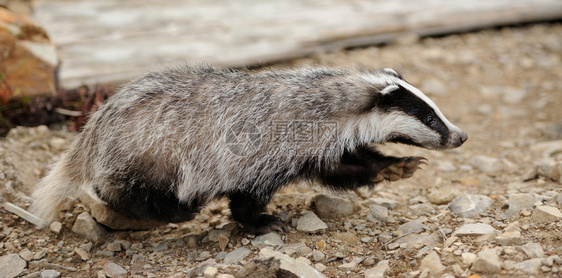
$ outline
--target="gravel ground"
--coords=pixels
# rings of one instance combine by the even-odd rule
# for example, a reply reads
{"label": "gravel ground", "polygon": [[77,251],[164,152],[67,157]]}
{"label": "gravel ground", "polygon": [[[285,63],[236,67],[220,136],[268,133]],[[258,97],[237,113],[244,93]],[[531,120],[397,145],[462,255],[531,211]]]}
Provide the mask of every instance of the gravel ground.
{"label": "gravel ground", "polygon": [[[33,186],[71,141],[74,134],[62,131],[52,131],[45,127],[13,129],[0,143],[0,192],[4,203],[0,211],[0,277],[269,277],[322,277],[474,277],[492,275],[500,277],[557,277],[562,275],[562,179],[562,35],[562,24],[542,24],[419,40],[413,37],[405,37],[392,45],[327,53],[272,66],[277,68],[307,64],[336,66],[361,64],[372,68],[392,67],[430,96],[451,121],[468,133],[470,139],[461,148],[444,152],[430,151],[402,145],[382,145],[383,152],[396,155],[417,155],[429,158],[429,164],[409,179],[335,196],[317,186],[293,185],[277,194],[268,209],[289,224],[291,230],[284,234],[273,233],[257,237],[245,235],[230,221],[226,200],[211,203],[194,221],[162,226],[145,231],[111,231],[88,221],[87,207],[79,203],[70,206],[50,229],[40,230],[8,210],[7,201],[27,209]],[[80,224],[86,227],[85,231],[72,232],[73,225]]]}

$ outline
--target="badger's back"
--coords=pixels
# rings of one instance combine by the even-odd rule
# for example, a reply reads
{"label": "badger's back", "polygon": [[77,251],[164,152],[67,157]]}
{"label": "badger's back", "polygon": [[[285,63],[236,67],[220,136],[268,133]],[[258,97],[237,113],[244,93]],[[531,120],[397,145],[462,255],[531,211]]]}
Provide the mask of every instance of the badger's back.
{"label": "badger's back", "polygon": [[[275,124],[315,123],[324,122],[342,124],[341,119],[357,114],[366,101],[359,88],[367,82],[346,70],[318,69],[306,69],[276,73],[272,72],[250,73],[239,71],[218,70],[210,67],[188,68],[177,67],[163,72],[153,73],[132,81],[123,87],[93,114],[74,144],[61,161],[39,186],[34,211],[45,219],[51,219],[59,208],[49,207],[47,203],[58,203],[66,196],[75,196],[79,186],[91,187],[102,199],[125,209],[131,205],[124,199],[141,199],[155,191],[168,192],[162,201],[167,202],[169,198],[198,207],[217,196],[243,187],[254,186],[249,190],[258,192],[271,190],[260,185],[271,185],[274,178],[280,184],[299,177],[299,172],[307,165],[328,165],[340,156],[346,146],[337,138],[296,140],[275,138]],[[228,132],[245,122],[259,133],[258,148],[243,154],[234,152],[228,142]],[[329,154],[319,152],[302,154],[295,147],[300,150],[330,150]],[[67,188],[54,194],[55,179],[58,188]]]}

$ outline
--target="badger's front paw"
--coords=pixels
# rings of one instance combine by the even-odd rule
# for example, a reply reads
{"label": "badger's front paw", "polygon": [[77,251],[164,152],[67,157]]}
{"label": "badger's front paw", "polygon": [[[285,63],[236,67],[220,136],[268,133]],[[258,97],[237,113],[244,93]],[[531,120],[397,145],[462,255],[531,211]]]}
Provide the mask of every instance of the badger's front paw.
{"label": "badger's front paw", "polygon": [[385,180],[391,181],[395,181],[401,179],[405,179],[411,177],[417,169],[422,169],[418,166],[421,164],[426,164],[427,159],[423,157],[404,157],[399,159],[396,163],[392,164],[386,168],[384,168],[378,172],[377,176],[371,181],[375,182],[379,182]]}

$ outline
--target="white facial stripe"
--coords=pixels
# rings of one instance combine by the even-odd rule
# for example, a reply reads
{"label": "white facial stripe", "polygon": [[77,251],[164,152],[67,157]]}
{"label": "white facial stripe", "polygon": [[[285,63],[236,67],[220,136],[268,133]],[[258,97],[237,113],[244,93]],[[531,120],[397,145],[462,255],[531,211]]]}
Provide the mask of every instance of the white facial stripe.
{"label": "white facial stripe", "polygon": [[398,87],[400,86],[392,84],[394,85],[390,85],[384,88],[384,89],[380,91],[380,94],[384,95],[396,90],[400,88]]}
{"label": "white facial stripe", "polygon": [[346,145],[349,146],[372,143],[378,144],[387,142],[391,139],[390,136],[398,134],[407,138],[411,138],[413,142],[418,142],[425,145],[430,148],[438,148],[441,139],[440,136],[436,131],[432,130],[415,118],[404,113],[397,111],[389,113],[385,113],[381,111],[376,110],[358,119],[351,119],[343,125],[340,137],[349,143]]}

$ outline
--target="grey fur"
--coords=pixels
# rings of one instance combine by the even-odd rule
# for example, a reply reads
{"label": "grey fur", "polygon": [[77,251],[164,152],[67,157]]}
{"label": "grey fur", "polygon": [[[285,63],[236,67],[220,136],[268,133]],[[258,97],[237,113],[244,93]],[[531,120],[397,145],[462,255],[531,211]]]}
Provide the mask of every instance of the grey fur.
{"label": "grey fur", "polygon": [[[359,144],[391,142],[392,136],[399,133],[423,147],[433,149],[457,147],[462,132],[443,118],[451,133],[448,143],[437,142],[440,135],[424,126],[407,113],[381,110],[371,106],[376,99],[376,94],[389,85],[406,84],[396,72],[386,70],[374,71],[354,69],[306,68],[278,72],[266,71],[253,73],[242,71],[219,70],[208,66],[196,67],[176,67],[146,75],[127,84],[94,113],[74,143],[48,176],[41,181],[34,195],[33,211],[48,223],[55,217],[66,197],[76,197],[80,187],[94,189],[103,200],[118,203],[127,184],[117,184],[115,177],[125,176],[132,180],[150,177],[154,189],[168,192],[182,202],[202,205],[216,197],[235,190],[253,191],[258,198],[269,198],[277,188],[264,187],[272,177],[282,180],[297,175],[308,162],[319,168],[329,168],[337,164],[344,151],[353,151]],[[334,123],[336,127],[334,136],[319,140],[272,140],[272,123],[294,123],[296,120],[311,123]],[[244,156],[233,153],[225,142],[228,130],[240,122],[249,123],[261,132],[258,151]],[[283,150],[296,148],[304,150],[317,150],[313,154],[288,153]]]}

